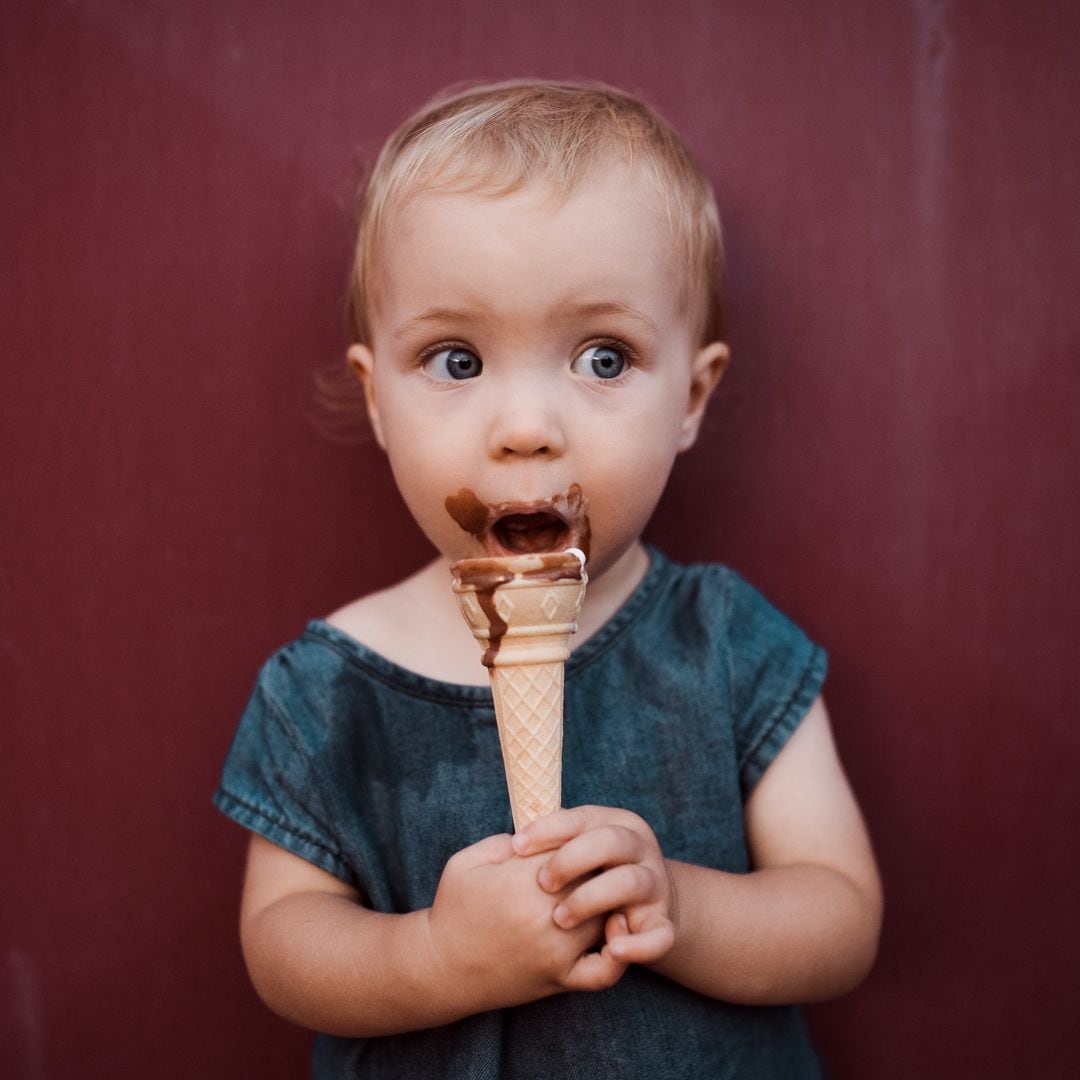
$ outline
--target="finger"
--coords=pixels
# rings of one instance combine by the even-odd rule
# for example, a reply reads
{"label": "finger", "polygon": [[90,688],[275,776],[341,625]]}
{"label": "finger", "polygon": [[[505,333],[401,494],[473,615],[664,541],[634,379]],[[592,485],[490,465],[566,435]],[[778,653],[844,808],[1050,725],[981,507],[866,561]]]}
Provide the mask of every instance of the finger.
{"label": "finger", "polygon": [[659,895],[655,874],[646,867],[636,863],[627,863],[615,867],[578,885],[553,909],[553,919],[561,928],[570,929],[591,918],[634,905],[644,905],[658,899]]}
{"label": "finger", "polygon": [[600,952],[588,952],[579,957],[564,981],[567,990],[588,991],[602,990],[614,985],[626,971],[628,964],[607,953],[606,949]]}
{"label": "finger", "polygon": [[630,933],[629,925],[626,916],[621,912],[612,912],[606,921],[605,926],[605,941],[609,943],[618,937],[626,935]]}
{"label": "finger", "polygon": [[592,808],[581,807],[559,810],[534,820],[513,836],[513,849],[520,855],[528,855],[557,848],[586,829],[590,819],[586,812]]}
{"label": "finger", "polygon": [[538,884],[548,892],[557,892],[572,882],[602,869],[625,863],[641,862],[645,854],[645,845],[641,835],[620,825],[607,824],[595,827],[565,843],[547,862],[538,876]]}
{"label": "finger", "polygon": [[451,861],[456,861],[466,868],[504,862],[513,856],[514,852],[509,834],[497,834],[487,837],[459,851],[453,856]]}
{"label": "finger", "polygon": [[559,810],[533,821],[514,836],[514,849],[519,855],[558,847],[581,833],[605,824],[617,824],[636,831],[651,832],[647,823],[634,812],[612,807],[585,805],[577,807]]}
{"label": "finger", "polygon": [[674,946],[675,936],[674,928],[670,920],[661,919],[648,930],[618,936],[605,944],[603,952],[617,962],[645,964],[657,962]]}

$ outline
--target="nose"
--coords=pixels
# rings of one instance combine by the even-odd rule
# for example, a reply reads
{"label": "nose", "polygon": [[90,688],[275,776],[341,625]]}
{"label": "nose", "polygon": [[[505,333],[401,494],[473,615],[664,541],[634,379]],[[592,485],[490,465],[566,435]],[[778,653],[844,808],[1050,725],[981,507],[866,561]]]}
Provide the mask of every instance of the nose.
{"label": "nose", "polygon": [[565,439],[563,417],[558,406],[557,395],[549,393],[534,380],[523,380],[513,387],[503,386],[498,398],[493,404],[494,416],[489,439],[489,454],[496,459],[516,457],[554,458],[562,455],[565,450]]}

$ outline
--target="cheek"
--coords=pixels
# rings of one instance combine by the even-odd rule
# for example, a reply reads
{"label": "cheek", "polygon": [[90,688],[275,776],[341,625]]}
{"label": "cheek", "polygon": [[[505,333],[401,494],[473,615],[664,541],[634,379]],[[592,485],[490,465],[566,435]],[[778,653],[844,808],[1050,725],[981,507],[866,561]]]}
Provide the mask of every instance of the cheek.
{"label": "cheek", "polygon": [[668,439],[659,435],[654,439],[638,439],[624,445],[620,453],[606,458],[605,467],[591,470],[586,489],[594,517],[594,529],[599,533],[620,533],[643,528],[663,492],[675,458],[675,452]]}
{"label": "cheek", "polygon": [[445,509],[445,500],[463,487],[476,487],[475,470],[469,469],[466,450],[458,436],[444,425],[435,423],[430,416],[418,416],[412,411],[404,413],[388,409],[383,413],[387,455],[398,491],[413,517],[431,541],[440,549],[467,537]]}
{"label": "cheek", "polygon": [[409,385],[399,385],[406,380],[400,379],[384,389],[378,387],[381,417],[387,452],[396,475],[399,471],[404,479],[422,479],[433,471],[438,471],[447,460],[446,447],[454,443],[453,432],[447,430],[446,421],[430,408],[418,403],[418,396]]}

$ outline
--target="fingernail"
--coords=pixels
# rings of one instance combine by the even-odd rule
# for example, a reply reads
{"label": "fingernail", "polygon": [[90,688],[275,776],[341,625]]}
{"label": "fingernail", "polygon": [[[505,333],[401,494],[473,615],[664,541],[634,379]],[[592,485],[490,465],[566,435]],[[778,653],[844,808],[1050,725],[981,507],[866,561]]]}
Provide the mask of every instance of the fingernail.
{"label": "fingernail", "polygon": [[528,845],[527,839],[523,833],[515,833],[512,838],[512,847],[516,853],[521,854],[527,849]]}
{"label": "fingernail", "polygon": [[559,925],[564,927],[569,918],[569,913],[566,907],[560,904],[553,910],[553,920]]}
{"label": "fingernail", "polygon": [[551,886],[551,880],[550,871],[546,865],[539,870],[537,877],[537,880],[540,887],[545,890],[549,890]]}

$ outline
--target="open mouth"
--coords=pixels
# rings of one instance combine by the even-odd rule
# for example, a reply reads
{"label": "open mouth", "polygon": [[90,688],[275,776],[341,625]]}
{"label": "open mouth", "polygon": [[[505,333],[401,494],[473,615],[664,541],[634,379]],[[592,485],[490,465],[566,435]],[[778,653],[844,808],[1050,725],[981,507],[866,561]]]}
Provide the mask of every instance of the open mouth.
{"label": "open mouth", "polygon": [[530,554],[562,550],[571,545],[571,531],[565,521],[556,514],[549,512],[514,513],[498,518],[491,527],[490,534],[506,554]]}
{"label": "open mouth", "polygon": [[591,530],[584,497],[580,485],[575,482],[569,488],[546,499],[529,502],[486,503],[467,487],[445,498],[445,508],[453,520],[479,543],[488,556],[507,556],[562,551],[572,547],[580,549],[587,558],[590,550]]}

